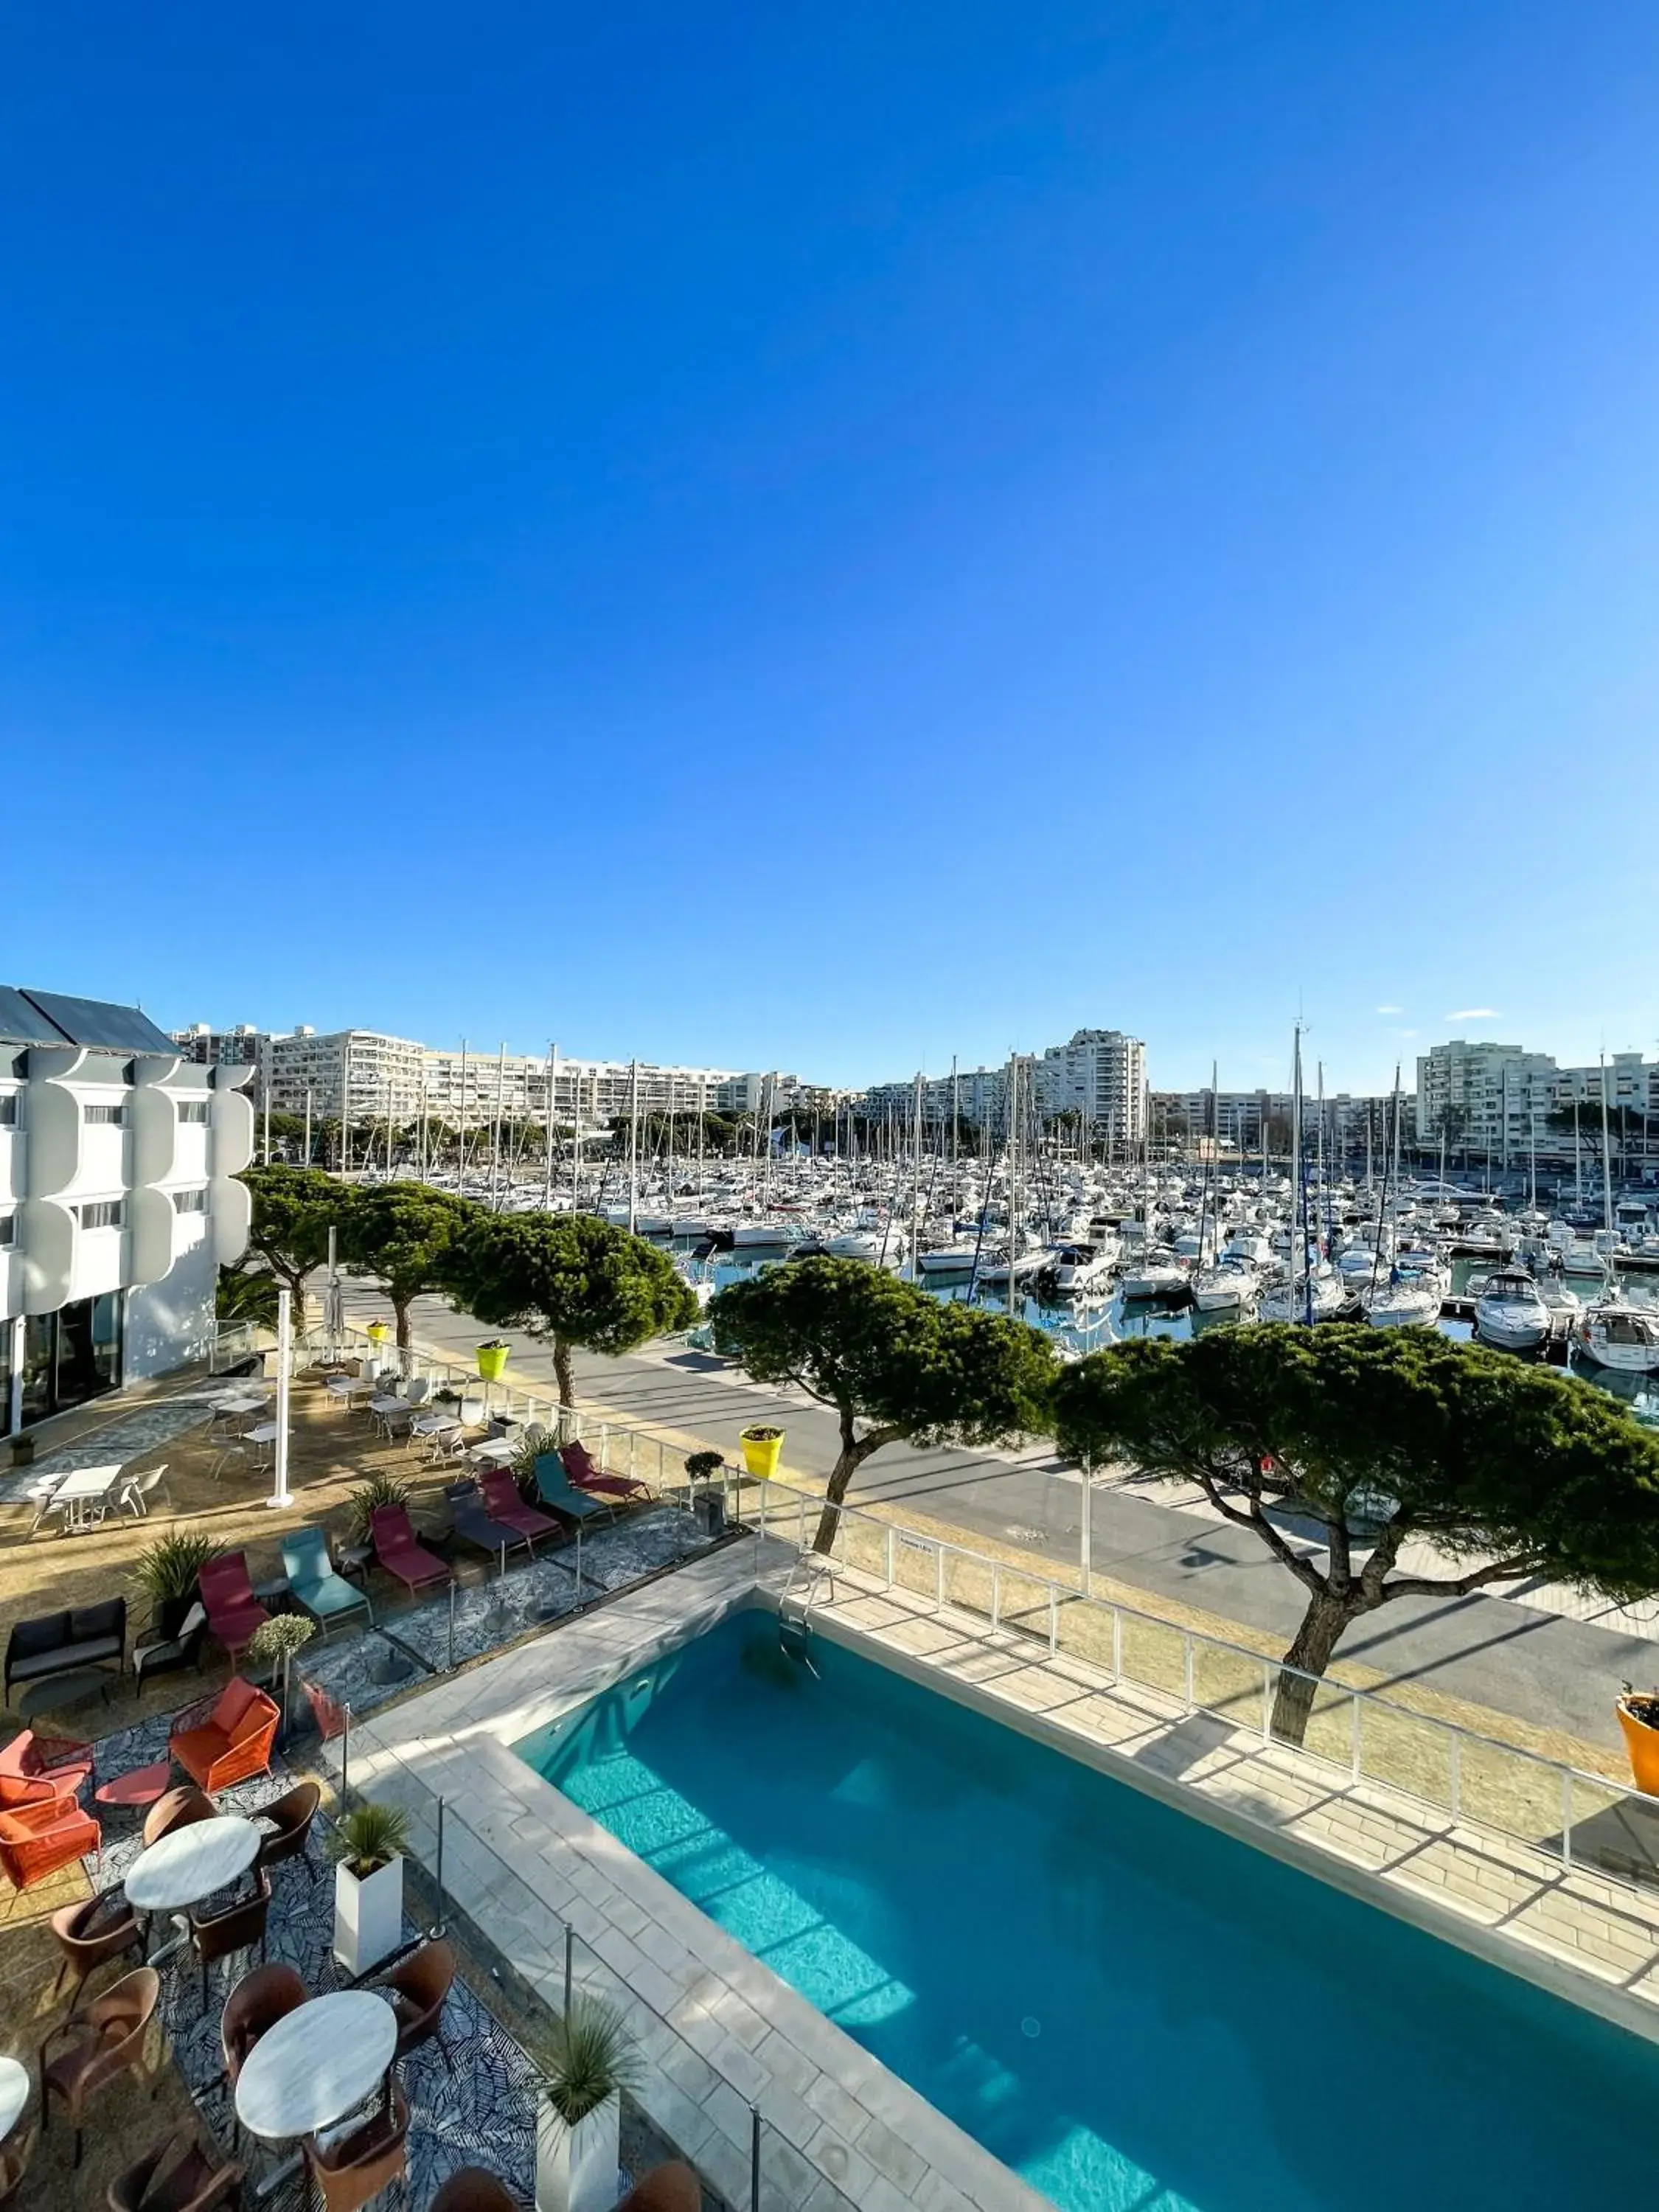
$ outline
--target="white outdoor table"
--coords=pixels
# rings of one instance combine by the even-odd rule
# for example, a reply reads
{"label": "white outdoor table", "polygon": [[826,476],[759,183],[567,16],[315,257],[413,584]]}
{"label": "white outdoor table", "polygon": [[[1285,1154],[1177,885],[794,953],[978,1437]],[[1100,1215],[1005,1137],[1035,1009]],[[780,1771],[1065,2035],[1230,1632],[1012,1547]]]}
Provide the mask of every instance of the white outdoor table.
{"label": "white outdoor table", "polygon": [[278,1424],[266,1421],[247,1431],[243,1440],[258,1447],[262,1455],[275,1442],[279,1433]]}
{"label": "white outdoor table", "polygon": [[382,2082],[395,2054],[398,2023],[389,2002],[371,1990],[353,1990],[325,1995],[299,2006],[260,2037],[244,2064],[234,2091],[237,2118],[250,2133],[265,2141],[285,2141],[328,2127],[364,2103]]}
{"label": "white outdoor table", "polygon": [[86,1510],[94,1503],[107,1500],[122,1474],[122,1466],[117,1463],[75,1470],[64,1476],[56,1486],[51,1500],[53,1511],[66,1504],[72,1509],[67,1516],[66,1526],[72,1530],[86,1526]]}
{"label": "white outdoor table", "polygon": [[249,1869],[258,1855],[263,1833],[252,1821],[234,1815],[220,1815],[171,1832],[138,1853],[123,1884],[129,1903],[141,1911],[184,1910],[228,1885]]}
{"label": "white outdoor table", "polygon": [[27,2069],[17,2060],[9,2056],[0,2056],[0,2140],[9,2135],[26,2106],[29,2092],[30,2076]]}

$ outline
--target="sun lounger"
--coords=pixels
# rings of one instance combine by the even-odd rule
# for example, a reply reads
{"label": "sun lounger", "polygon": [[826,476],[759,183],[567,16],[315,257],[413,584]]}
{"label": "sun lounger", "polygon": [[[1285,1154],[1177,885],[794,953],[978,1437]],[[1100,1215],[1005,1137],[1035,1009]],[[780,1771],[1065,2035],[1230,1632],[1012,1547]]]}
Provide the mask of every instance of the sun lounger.
{"label": "sun lounger", "polygon": [[579,1491],[571,1485],[562,1462],[556,1452],[541,1453],[534,1462],[538,1497],[551,1511],[580,1523],[615,1515],[616,1502]]}
{"label": "sun lounger", "polygon": [[452,1579],[449,1565],[416,1541],[406,1508],[399,1504],[378,1507],[371,1516],[371,1538],[378,1563],[413,1593],[437,1583]]}

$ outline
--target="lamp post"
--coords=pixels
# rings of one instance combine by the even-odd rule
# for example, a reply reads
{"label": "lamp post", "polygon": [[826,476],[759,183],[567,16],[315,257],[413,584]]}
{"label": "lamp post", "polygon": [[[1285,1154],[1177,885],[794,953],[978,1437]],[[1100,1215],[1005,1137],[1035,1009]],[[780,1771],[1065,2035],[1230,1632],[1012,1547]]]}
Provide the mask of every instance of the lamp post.
{"label": "lamp post", "polygon": [[289,1485],[289,1401],[291,1340],[291,1291],[284,1285],[278,1292],[277,1340],[277,1378],[274,1459],[275,1480],[273,1492],[267,1503],[271,1508],[283,1509],[290,1506],[293,1501]]}

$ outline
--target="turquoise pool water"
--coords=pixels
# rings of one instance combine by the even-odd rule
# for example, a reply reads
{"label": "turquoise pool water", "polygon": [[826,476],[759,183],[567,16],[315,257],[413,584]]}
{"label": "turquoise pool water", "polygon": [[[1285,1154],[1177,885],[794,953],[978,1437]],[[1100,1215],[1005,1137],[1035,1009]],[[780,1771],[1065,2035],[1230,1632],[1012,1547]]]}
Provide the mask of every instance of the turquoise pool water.
{"label": "turquoise pool water", "polygon": [[1659,2051],[1015,1733],[818,1638],[813,1673],[780,1652],[775,1620],[740,1613],[519,1747],[520,1754],[848,2033],[1067,2212],[1437,2212],[1621,2206],[1647,2200],[1659,2094]]}

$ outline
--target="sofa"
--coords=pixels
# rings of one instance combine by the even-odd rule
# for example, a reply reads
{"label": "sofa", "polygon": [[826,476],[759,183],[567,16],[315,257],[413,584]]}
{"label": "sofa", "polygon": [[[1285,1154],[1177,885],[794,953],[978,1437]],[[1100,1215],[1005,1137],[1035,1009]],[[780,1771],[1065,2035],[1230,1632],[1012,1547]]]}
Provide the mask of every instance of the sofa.
{"label": "sofa", "polygon": [[126,1602],[118,1597],[92,1606],[64,1611],[15,1624],[8,1640],[4,1665],[4,1696],[9,1701],[14,1685],[40,1681],[87,1668],[112,1665],[118,1674],[125,1670]]}

